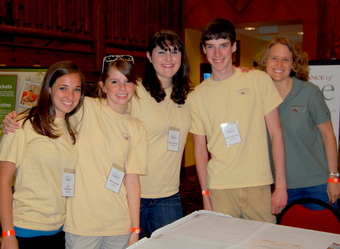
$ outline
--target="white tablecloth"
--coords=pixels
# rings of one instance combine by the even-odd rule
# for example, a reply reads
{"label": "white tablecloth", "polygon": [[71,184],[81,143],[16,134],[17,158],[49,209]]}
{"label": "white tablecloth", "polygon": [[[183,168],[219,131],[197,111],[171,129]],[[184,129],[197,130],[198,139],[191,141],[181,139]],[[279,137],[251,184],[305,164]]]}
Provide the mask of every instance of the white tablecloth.
{"label": "white tablecloth", "polygon": [[[340,243],[340,235],[290,227],[277,225],[269,223],[258,222],[245,220],[213,212],[203,211],[197,211],[175,222],[155,231],[149,239],[145,238],[128,248],[131,249],[156,249],[174,248],[178,249],[185,248],[205,249],[209,248],[220,249],[218,248],[229,249],[240,249],[249,248],[257,241],[262,239],[292,244],[301,245],[306,249],[325,249],[333,243]],[[273,247],[260,247],[263,248],[275,248]]]}

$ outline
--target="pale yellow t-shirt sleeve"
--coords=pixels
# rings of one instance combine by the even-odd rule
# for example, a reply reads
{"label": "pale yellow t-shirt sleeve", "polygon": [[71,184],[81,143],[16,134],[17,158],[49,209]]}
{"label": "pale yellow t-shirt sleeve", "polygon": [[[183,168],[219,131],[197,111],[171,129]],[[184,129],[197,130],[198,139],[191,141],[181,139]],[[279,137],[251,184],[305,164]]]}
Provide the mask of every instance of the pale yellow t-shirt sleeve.
{"label": "pale yellow t-shirt sleeve", "polygon": [[136,129],[134,130],[138,130],[138,134],[135,135],[133,140],[133,144],[129,152],[127,160],[127,174],[135,174],[146,175],[148,174],[147,163],[147,142],[146,133],[144,128],[138,121]]}
{"label": "pale yellow t-shirt sleeve", "polygon": [[282,99],[276,87],[271,78],[268,74],[263,74],[263,75],[259,83],[260,85],[263,110],[264,116],[271,112],[271,111],[277,107],[282,103]]}
{"label": "pale yellow t-shirt sleeve", "polygon": [[74,114],[71,116],[70,117],[70,121],[73,126],[74,126],[77,130],[82,121],[84,113],[84,109],[86,105],[86,104],[89,100],[87,99],[90,97],[85,97],[84,100],[83,104],[79,110]]}
{"label": "pale yellow t-shirt sleeve", "polygon": [[[25,129],[31,129],[31,125],[29,123],[29,119],[25,124],[25,125],[24,129],[21,128],[17,130],[13,133],[5,134],[2,138],[0,146],[0,161],[6,161],[14,163],[16,167],[19,167],[23,160],[26,148],[27,141]],[[19,121],[20,125],[22,125],[23,121]]]}
{"label": "pale yellow t-shirt sleeve", "polygon": [[199,135],[206,135],[203,122],[199,112],[200,108],[198,104],[199,99],[197,98],[201,96],[200,95],[193,92],[194,93],[190,93],[187,100],[190,106],[190,111],[192,120],[191,127],[189,131],[194,134]]}

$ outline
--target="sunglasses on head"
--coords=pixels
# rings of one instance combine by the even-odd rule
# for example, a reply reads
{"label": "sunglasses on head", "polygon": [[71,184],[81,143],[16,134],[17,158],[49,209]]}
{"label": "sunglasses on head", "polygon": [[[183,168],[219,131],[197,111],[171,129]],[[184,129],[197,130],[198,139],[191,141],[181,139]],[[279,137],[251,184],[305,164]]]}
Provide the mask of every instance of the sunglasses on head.
{"label": "sunglasses on head", "polygon": [[103,58],[102,71],[103,74],[105,62],[108,62],[115,61],[120,58],[129,62],[132,62],[134,65],[134,58],[132,56],[128,55],[109,55],[107,56],[106,56]]}

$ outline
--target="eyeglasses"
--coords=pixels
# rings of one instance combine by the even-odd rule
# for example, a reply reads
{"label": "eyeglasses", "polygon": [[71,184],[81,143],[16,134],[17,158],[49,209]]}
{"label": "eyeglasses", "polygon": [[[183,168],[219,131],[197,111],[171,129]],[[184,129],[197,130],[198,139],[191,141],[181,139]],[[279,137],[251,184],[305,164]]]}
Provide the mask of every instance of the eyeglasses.
{"label": "eyeglasses", "polygon": [[128,55],[109,55],[107,56],[106,56],[103,58],[102,71],[103,74],[105,62],[108,62],[115,61],[120,58],[129,62],[132,62],[134,65],[134,58],[132,56]]}

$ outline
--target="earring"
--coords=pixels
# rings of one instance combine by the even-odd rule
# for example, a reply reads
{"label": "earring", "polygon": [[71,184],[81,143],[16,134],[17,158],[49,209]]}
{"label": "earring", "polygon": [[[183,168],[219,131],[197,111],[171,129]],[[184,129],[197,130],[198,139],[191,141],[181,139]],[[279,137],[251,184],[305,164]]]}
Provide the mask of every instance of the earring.
{"label": "earring", "polygon": [[152,63],[152,60],[150,58],[149,62]]}
{"label": "earring", "polygon": [[106,93],[106,90],[103,90],[103,93]]}

